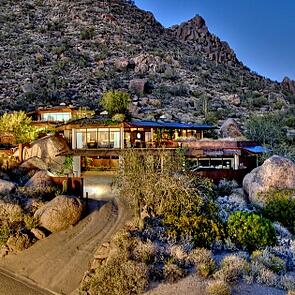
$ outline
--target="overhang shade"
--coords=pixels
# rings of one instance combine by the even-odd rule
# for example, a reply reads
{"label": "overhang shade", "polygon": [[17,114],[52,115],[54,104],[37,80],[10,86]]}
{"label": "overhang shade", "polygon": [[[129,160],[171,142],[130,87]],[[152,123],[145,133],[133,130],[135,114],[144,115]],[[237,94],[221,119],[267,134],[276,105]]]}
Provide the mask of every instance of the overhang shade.
{"label": "overhang shade", "polygon": [[252,147],[244,147],[243,149],[254,154],[261,154],[270,152],[270,150],[265,147],[261,146],[254,146]]}

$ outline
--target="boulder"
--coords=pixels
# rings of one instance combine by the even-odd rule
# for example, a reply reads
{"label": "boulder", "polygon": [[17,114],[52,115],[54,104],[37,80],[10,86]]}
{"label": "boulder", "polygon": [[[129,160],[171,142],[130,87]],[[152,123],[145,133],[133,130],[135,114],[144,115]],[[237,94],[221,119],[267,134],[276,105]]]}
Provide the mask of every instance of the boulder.
{"label": "boulder", "polygon": [[33,156],[35,157],[30,158],[22,163],[20,166],[20,168],[26,169],[29,170],[47,170],[48,168],[47,164],[40,158]]}
{"label": "boulder", "polygon": [[234,138],[241,137],[242,135],[242,133],[238,124],[234,119],[230,118],[223,123],[220,129],[220,132],[223,138]]}
{"label": "boulder", "polygon": [[[52,135],[46,136],[31,143],[30,147],[24,147],[23,156],[24,161],[35,157],[43,160],[43,162],[47,165],[46,169],[54,170],[59,171],[63,169],[64,161],[65,157],[59,155],[64,152],[68,152],[69,148],[66,141],[63,137]],[[33,162],[38,166],[43,165],[39,159],[37,165],[36,158]]]}
{"label": "boulder", "polygon": [[26,249],[31,245],[31,241],[28,235],[26,234],[17,234],[17,235],[10,237],[7,242],[7,246],[11,252],[18,252],[22,251]]}
{"label": "boulder", "polygon": [[60,195],[55,198],[44,206],[37,210],[34,215],[37,218],[39,218],[40,224],[43,227],[53,233],[58,231],[64,230],[70,226],[75,224],[81,219],[84,209],[84,205],[80,199],[74,196],[70,196]]}
{"label": "boulder", "polygon": [[130,81],[129,86],[129,90],[139,95],[143,95],[145,92],[147,88],[147,83],[148,83],[146,79],[134,79]]}
{"label": "boulder", "polygon": [[251,202],[256,205],[262,207],[264,206],[265,200],[262,194],[266,192],[271,189],[295,189],[295,164],[291,160],[275,155],[265,161],[262,166],[256,168],[246,175],[243,181],[243,187],[248,195]]}
{"label": "boulder", "polygon": [[38,228],[33,228],[32,230],[31,228],[31,233],[39,240],[41,240],[45,238],[46,238],[46,233],[40,229]]}
{"label": "boulder", "polygon": [[5,195],[5,194],[9,194],[14,188],[15,190],[15,184],[12,182],[6,180],[0,179],[0,194]]}
{"label": "boulder", "polygon": [[54,185],[53,181],[52,180],[52,174],[45,170],[41,170],[43,171],[38,171],[38,172],[34,174],[34,176],[29,179],[29,180],[25,185],[25,187],[44,188]]}

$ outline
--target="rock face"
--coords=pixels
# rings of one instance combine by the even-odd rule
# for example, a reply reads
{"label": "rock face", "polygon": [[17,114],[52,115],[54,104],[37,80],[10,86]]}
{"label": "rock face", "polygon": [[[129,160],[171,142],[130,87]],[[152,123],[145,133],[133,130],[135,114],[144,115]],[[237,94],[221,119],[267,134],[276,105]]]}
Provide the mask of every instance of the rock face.
{"label": "rock face", "polygon": [[24,185],[27,187],[41,188],[45,188],[53,185],[53,182],[51,176],[49,172],[45,170],[41,170],[43,171],[39,171]]}
{"label": "rock face", "polygon": [[260,193],[266,192],[270,189],[295,189],[295,164],[291,160],[278,156],[273,156],[264,162],[262,166],[254,169],[253,171],[246,175],[243,181],[243,187],[246,192],[249,196],[250,201],[257,205],[262,207],[265,201]]}
{"label": "rock face", "polygon": [[211,34],[208,29],[205,21],[201,16],[197,15],[197,16],[190,20],[179,25],[171,27],[173,33],[179,40],[190,43],[194,43],[196,51],[201,51],[206,55],[208,59],[221,63],[230,64],[239,64],[239,63],[233,50],[229,46],[226,42],[222,41],[217,37]]}
{"label": "rock face", "polygon": [[81,219],[84,208],[84,205],[78,197],[60,195],[62,196],[58,196],[44,206],[37,210],[34,216],[40,220],[40,225],[46,229],[53,233],[58,232],[67,228],[71,225],[75,224]]}
{"label": "rock face", "polygon": [[234,119],[230,118],[223,123],[220,129],[220,132],[223,138],[229,138],[227,137],[234,138],[241,137],[242,135],[242,131],[241,133],[240,127],[236,121]]}
{"label": "rock face", "polygon": [[290,79],[291,78],[285,77],[282,82],[282,86],[293,94],[295,95],[295,81]]}
{"label": "rock face", "polygon": [[15,184],[11,182],[6,180],[0,179],[0,194],[4,194],[3,195],[10,193],[15,187]]}
{"label": "rock face", "polygon": [[[68,152],[69,148],[65,139],[61,137],[57,136],[47,136],[33,142],[29,148],[24,147],[24,159],[25,161],[35,157],[37,158],[41,158],[47,166],[49,168],[52,170],[56,170],[58,171],[62,169],[64,161],[64,156],[57,156],[63,152]],[[34,163],[38,166],[42,164],[39,163]]]}

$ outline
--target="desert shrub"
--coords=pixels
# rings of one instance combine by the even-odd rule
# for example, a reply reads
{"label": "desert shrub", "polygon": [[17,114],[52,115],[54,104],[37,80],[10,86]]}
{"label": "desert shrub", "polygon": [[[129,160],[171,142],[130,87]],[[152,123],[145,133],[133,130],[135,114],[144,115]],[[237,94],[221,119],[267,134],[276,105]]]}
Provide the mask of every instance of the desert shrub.
{"label": "desert shrub", "polygon": [[233,190],[239,187],[238,183],[234,180],[229,180],[223,179],[219,181],[218,186],[218,195],[221,196],[228,196],[233,193]]}
{"label": "desert shrub", "polygon": [[266,202],[264,209],[264,213],[266,217],[272,220],[279,222],[285,226],[291,231],[295,234],[295,201],[294,197],[295,193],[295,190],[271,190],[264,194]]}
{"label": "desert shrub", "polygon": [[82,288],[85,292],[87,290],[89,294],[96,294],[107,295],[111,294],[118,295],[139,294],[143,293],[146,288],[148,284],[147,277],[147,266],[143,263],[138,263],[132,260],[128,260],[125,256],[119,254],[111,259],[105,264],[98,268],[90,281],[84,284]]}
{"label": "desert shrub", "polygon": [[280,283],[279,276],[274,272],[264,267],[259,267],[257,272],[256,275],[256,281],[261,284],[266,284],[267,286],[276,287],[280,287]]}
{"label": "desert shrub", "polygon": [[43,187],[19,187],[16,192],[16,195],[20,197],[22,197],[34,199],[47,201],[51,200],[57,195],[61,193],[61,192],[57,187],[53,186],[47,186]]}
{"label": "desert shrub", "polygon": [[172,261],[172,262],[169,260],[165,262],[165,263],[163,271],[164,276],[164,280],[169,283],[174,283],[185,277],[187,275],[187,271]]}
{"label": "desert shrub", "polygon": [[262,251],[256,250],[258,251],[254,251],[251,256],[251,261],[255,263],[261,264],[265,267],[276,273],[286,272],[286,262],[277,256],[271,253],[266,250]]}
{"label": "desert shrub", "polygon": [[141,151],[130,150],[123,155],[124,161],[124,169],[120,170],[116,180],[116,184],[119,189],[121,197],[126,201],[127,200],[142,228],[143,224],[141,213],[144,208],[162,220],[163,224],[166,228],[169,236],[178,240],[191,236],[196,246],[205,247],[210,247],[213,242],[217,239],[221,239],[223,235],[223,228],[218,216],[218,208],[214,203],[212,199],[213,193],[213,186],[211,181],[200,178],[193,178],[190,176],[182,173],[183,168],[181,160],[181,155],[172,156],[161,150],[157,156],[141,152]]}
{"label": "desert shrub", "polygon": [[156,258],[156,250],[157,250],[154,244],[150,241],[148,241],[145,243],[141,241],[139,241],[135,247],[132,252],[132,258],[136,261],[141,262],[147,264],[147,265],[152,263],[155,262]]}
{"label": "desert shrub", "polygon": [[189,258],[194,266],[198,274],[203,277],[207,277],[211,275],[214,271],[216,269],[216,265],[214,260],[212,257],[212,253],[210,250],[203,248],[196,248],[189,254]]}
{"label": "desert shrub", "polygon": [[222,260],[221,267],[214,275],[214,278],[221,280],[230,284],[235,284],[239,282],[244,276],[248,274],[250,270],[250,266],[248,262],[245,259],[235,255],[230,255],[228,256],[227,256]]}
{"label": "desert shrub", "polygon": [[209,295],[231,295],[231,289],[229,285],[225,282],[220,280],[216,280],[209,283],[208,284],[206,288],[206,293]]}
{"label": "desert shrub", "polygon": [[30,230],[37,227],[39,224],[39,220],[33,216],[29,214],[25,214],[23,218],[24,223],[26,228]]}
{"label": "desert shrub", "polygon": [[0,227],[0,246],[5,244],[7,241],[10,235],[10,230],[8,225],[6,224],[2,224]]}
{"label": "desert shrub", "polygon": [[5,221],[8,223],[18,222],[22,221],[23,217],[23,211],[20,205],[17,204],[16,201],[10,199],[6,201],[0,201],[0,220]]}
{"label": "desert shrub", "polygon": [[282,142],[286,139],[286,134],[283,128],[284,126],[281,116],[271,114],[260,116],[256,115],[252,115],[246,123],[246,134],[249,139],[256,141],[261,144],[268,145],[273,147]]}
{"label": "desert shrub", "polygon": [[91,27],[87,27],[87,28],[82,29],[80,33],[80,36],[82,40],[86,40],[91,39],[95,36],[95,28]]}
{"label": "desert shrub", "polygon": [[293,274],[293,276],[289,275],[285,275],[281,277],[281,286],[286,290],[294,291],[294,295],[295,295],[295,278]]}
{"label": "desert shrub", "polygon": [[276,239],[275,230],[271,222],[267,219],[255,213],[251,213],[238,211],[229,216],[227,223],[227,229],[229,238],[239,247],[246,248],[250,251],[264,247],[269,245],[273,245],[276,243]]}
{"label": "desert shrub", "polygon": [[120,114],[125,114],[131,102],[131,100],[130,96],[127,92],[123,91],[116,90],[112,91],[105,92],[101,99],[100,103],[105,110],[108,111],[109,116],[112,116],[119,113]]}

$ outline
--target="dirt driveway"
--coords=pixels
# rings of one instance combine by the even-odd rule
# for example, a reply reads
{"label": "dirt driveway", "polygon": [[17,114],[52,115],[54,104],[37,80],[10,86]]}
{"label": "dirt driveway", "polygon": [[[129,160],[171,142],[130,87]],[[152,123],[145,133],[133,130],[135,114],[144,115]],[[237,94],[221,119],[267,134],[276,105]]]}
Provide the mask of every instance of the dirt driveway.
{"label": "dirt driveway", "polygon": [[[32,281],[42,288],[45,288],[61,294],[69,294],[78,288],[84,274],[88,269],[98,246],[104,242],[108,241],[115,232],[126,222],[129,217],[128,211],[124,205],[120,203],[108,189],[105,193],[100,195],[104,200],[99,201],[95,200],[89,200],[89,206],[90,214],[81,221],[75,226],[64,231],[54,234],[43,240],[39,241],[33,246],[17,255],[9,255],[0,260],[0,267]],[[99,195],[94,195],[93,198],[98,199]]]}

